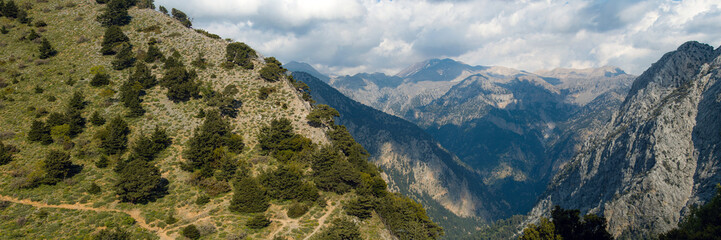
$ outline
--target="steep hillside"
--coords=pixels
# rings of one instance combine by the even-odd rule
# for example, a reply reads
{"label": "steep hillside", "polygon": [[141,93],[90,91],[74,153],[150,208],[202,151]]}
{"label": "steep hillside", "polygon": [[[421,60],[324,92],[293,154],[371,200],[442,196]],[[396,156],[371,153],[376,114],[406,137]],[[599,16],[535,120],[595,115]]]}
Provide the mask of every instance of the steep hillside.
{"label": "steep hillside", "polygon": [[[340,123],[347,127],[349,131],[371,154],[371,160],[383,170],[384,177],[389,184],[391,189],[413,197],[423,203],[429,211],[429,215],[438,221],[445,229],[449,239],[456,239],[476,230],[473,229],[485,220],[496,218],[508,209],[504,206],[492,201],[477,175],[464,166],[450,153],[443,148],[425,132],[413,124],[356,102],[314,77],[304,72],[294,72],[293,77],[310,85],[312,96],[321,103],[327,104],[337,109],[341,114]],[[477,215],[481,218],[469,218]]]}
{"label": "steep hillside", "polygon": [[628,238],[650,238],[675,226],[691,205],[707,201],[714,194],[714,187],[720,179],[716,166],[719,158],[718,144],[721,139],[719,125],[719,84],[721,64],[720,51],[696,42],[687,42],[676,50],[666,54],[635,80],[619,111],[608,125],[594,138],[585,143],[581,151],[552,181],[541,200],[532,211],[532,220],[547,214],[553,205],[604,215],[608,220],[608,229],[615,237]]}
{"label": "steep hillside", "polygon": [[228,42],[213,34],[192,29],[185,13],[172,9],[172,16],[150,9],[152,1],[111,0],[104,4],[86,0],[68,1],[21,1],[2,3],[2,9],[17,5],[16,11],[2,11],[0,43],[0,130],[0,238],[5,239],[155,239],[196,238],[211,239],[316,239],[341,238],[386,239],[437,239],[444,231],[427,217],[421,205],[401,195],[388,192],[379,172],[357,151],[358,145],[348,134],[338,137],[335,123],[309,124],[308,115],[325,119],[321,109],[312,105],[303,85],[284,75],[282,65],[273,58],[263,58],[245,44]]}

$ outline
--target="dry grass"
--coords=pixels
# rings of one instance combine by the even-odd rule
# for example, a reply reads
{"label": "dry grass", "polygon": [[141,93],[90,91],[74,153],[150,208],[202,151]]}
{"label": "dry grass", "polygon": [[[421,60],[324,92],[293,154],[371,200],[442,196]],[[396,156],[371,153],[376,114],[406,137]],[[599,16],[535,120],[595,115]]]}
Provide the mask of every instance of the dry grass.
{"label": "dry grass", "polygon": [[[69,180],[53,186],[42,186],[31,189],[16,189],[11,186],[22,183],[10,172],[28,176],[38,173],[42,160],[50,149],[61,149],[60,143],[44,146],[24,140],[32,121],[37,119],[39,109],[48,112],[63,112],[66,103],[74,91],[83,91],[89,104],[83,114],[87,119],[94,110],[109,118],[127,112],[117,101],[116,92],[124,79],[129,76],[129,71],[110,71],[112,84],[105,88],[89,87],[90,67],[102,66],[109,70],[112,57],[99,55],[104,28],[94,21],[101,7],[94,0],[48,1],[27,0],[18,2],[33,4],[33,9],[29,11],[34,20],[48,23],[41,35],[49,39],[59,54],[47,60],[36,60],[38,44],[31,42],[17,40],[34,28],[0,17],[0,25],[11,26],[8,34],[1,35],[0,76],[6,86],[0,90],[0,126],[3,142],[16,146],[20,151],[13,162],[0,167],[0,194],[53,204],[83,202],[98,207],[125,209],[138,209],[151,226],[161,226],[173,237],[178,237],[180,227],[193,224],[216,228],[209,238],[217,238],[246,233],[252,238],[265,238],[275,230],[276,225],[260,230],[246,229],[243,223],[251,217],[230,213],[227,209],[232,193],[226,193],[212,199],[209,204],[198,206],[193,202],[199,193],[198,188],[187,183],[192,174],[180,169],[183,148],[196,127],[203,122],[194,116],[199,108],[207,108],[201,99],[177,104],[166,99],[164,89],[156,87],[148,91],[142,104],[147,111],[144,117],[129,120],[132,141],[139,133],[148,133],[156,126],[165,127],[174,140],[173,144],[156,162],[165,178],[170,181],[169,194],[155,202],[143,206],[117,202],[111,189],[116,177],[112,167],[118,157],[110,157],[111,168],[96,169],[94,163],[99,157],[99,141],[94,137],[101,128],[89,124],[85,131],[74,139],[75,146],[71,151],[73,163],[83,165],[83,171]],[[320,144],[328,144],[324,130],[307,126],[305,119],[311,106],[302,99],[287,81],[272,83],[260,80],[258,70],[263,63],[260,59],[254,60],[257,69],[251,71],[239,69],[225,70],[220,66],[224,59],[226,41],[213,39],[183,26],[163,14],[147,9],[134,9],[130,11],[134,21],[123,29],[137,50],[147,51],[147,42],[152,38],[158,39],[161,52],[168,56],[173,48],[183,54],[186,67],[201,52],[211,65],[206,70],[198,70],[199,80],[219,91],[229,84],[237,85],[240,91],[236,97],[244,103],[238,117],[231,120],[236,132],[244,136],[247,147],[240,160],[261,159],[254,164],[253,172],[269,167],[276,161],[259,155],[255,149],[259,129],[274,119],[284,117],[292,120],[297,132]],[[299,238],[312,231],[323,212],[313,206],[310,212],[298,220],[298,224],[278,231],[279,235]],[[274,202],[267,215],[283,217],[289,202]],[[99,226],[78,224],[74,233],[80,235],[95,232]],[[257,91],[263,87],[272,87],[278,90],[264,100],[257,99]],[[99,217],[97,212],[59,211],[51,214],[81,215],[90,218]],[[89,195],[85,189],[92,181],[104,189],[100,195]],[[377,218],[367,223],[372,227],[362,227],[365,233],[382,231],[367,230],[382,226]],[[334,204],[338,204],[348,196],[326,196]],[[179,221],[170,225],[165,223],[166,216],[172,213]],[[26,224],[16,232],[35,231],[32,224]],[[42,229],[48,234],[63,235],[62,230]],[[161,65],[157,63],[153,73],[161,77]],[[44,93],[37,95],[34,91],[35,86],[42,86]],[[139,236],[146,234],[135,225],[133,232]],[[58,99],[54,102],[46,100],[52,95]],[[77,82],[71,86],[65,83],[70,79]],[[339,209],[333,216],[342,214]]]}

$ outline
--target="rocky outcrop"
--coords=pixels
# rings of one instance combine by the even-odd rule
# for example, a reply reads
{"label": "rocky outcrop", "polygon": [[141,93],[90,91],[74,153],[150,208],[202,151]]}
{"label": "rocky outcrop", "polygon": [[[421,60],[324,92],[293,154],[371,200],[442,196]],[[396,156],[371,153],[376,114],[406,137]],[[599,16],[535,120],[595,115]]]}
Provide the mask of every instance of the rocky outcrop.
{"label": "rocky outcrop", "polygon": [[668,53],[635,80],[619,111],[601,131],[585,144],[579,154],[556,175],[541,199],[531,212],[531,221],[548,214],[553,205],[604,215],[608,220],[608,229],[615,237],[632,238],[648,238],[675,227],[688,206],[708,200],[716,183],[721,179],[718,173],[719,147],[721,136],[719,129],[719,114],[721,95],[720,78],[721,60],[711,46],[689,41],[675,51]]}

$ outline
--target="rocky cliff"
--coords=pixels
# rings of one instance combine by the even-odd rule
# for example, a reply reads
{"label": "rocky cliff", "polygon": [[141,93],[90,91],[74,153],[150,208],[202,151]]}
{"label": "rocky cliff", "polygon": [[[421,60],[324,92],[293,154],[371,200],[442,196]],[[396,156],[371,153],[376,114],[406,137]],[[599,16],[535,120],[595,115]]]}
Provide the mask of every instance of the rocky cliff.
{"label": "rocky cliff", "polygon": [[425,132],[411,123],[397,117],[389,115],[354,101],[318,79],[304,72],[293,72],[295,78],[308,84],[314,99],[323,104],[327,104],[337,109],[341,114],[339,120],[349,131],[371,154],[371,160],[383,170],[384,176],[392,190],[411,195],[425,206],[431,217],[438,219],[451,240],[470,232],[485,219],[495,219],[508,210],[507,206],[494,202],[478,176]]}
{"label": "rocky cliff", "polygon": [[578,155],[556,175],[541,199],[531,212],[532,220],[547,214],[553,205],[579,209],[583,212],[602,214],[608,219],[608,229],[615,237],[628,238],[648,238],[674,227],[690,205],[700,203],[710,198],[714,187],[721,179],[718,169],[720,132],[719,121],[721,94],[720,72],[721,66],[720,50],[695,42],[688,42],[664,56],[636,79],[618,112],[607,125],[586,143]]}

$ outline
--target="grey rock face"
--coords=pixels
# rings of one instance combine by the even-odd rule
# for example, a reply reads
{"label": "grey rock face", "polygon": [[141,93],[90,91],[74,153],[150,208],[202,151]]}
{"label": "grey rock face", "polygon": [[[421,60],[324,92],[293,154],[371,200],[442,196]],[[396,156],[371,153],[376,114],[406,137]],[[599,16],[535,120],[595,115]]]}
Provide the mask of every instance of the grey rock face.
{"label": "grey rock face", "polygon": [[437,220],[446,231],[447,235],[458,236],[474,230],[480,219],[492,219],[508,211],[507,206],[491,201],[485,186],[478,184],[479,180],[478,176],[420,128],[411,123],[361,104],[346,97],[335,89],[305,73],[292,73],[296,79],[309,85],[314,99],[323,104],[327,104],[337,109],[340,113],[339,124],[346,126],[355,139],[369,151],[372,161],[383,170],[383,174],[391,190],[411,196],[424,205],[431,217]]}
{"label": "grey rock face", "polygon": [[675,227],[688,205],[708,200],[716,183],[721,179],[718,173],[720,131],[719,126],[719,95],[721,91],[718,81],[721,60],[711,46],[694,42],[690,42],[667,54],[635,80],[616,117],[590,140],[586,142],[579,154],[556,175],[541,199],[531,212],[531,221],[548,214],[553,205],[604,215],[608,220],[608,230],[616,237],[630,238],[651,237]]}

